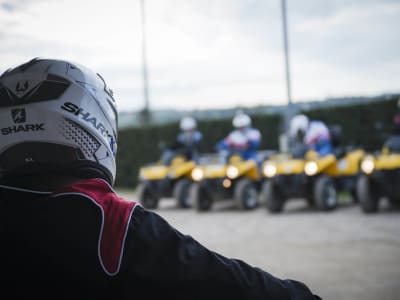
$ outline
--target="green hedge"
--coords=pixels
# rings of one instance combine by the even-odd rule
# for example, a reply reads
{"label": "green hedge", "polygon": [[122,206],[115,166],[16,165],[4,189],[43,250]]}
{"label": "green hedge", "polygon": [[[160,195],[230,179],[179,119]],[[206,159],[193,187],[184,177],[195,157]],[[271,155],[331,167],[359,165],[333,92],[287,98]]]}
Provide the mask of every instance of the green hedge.
{"label": "green hedge", "polygon": [[379,101],[373,102],[363,105],[356,105],[314,110],[305,113],[312,119],[318,119],[322,120],[329,125],[341,125],[343,132],[342,141],[342,145],[363,147],[366,151],[374,151],[380,149],[384,141],[387,137],[391,130],[393,116],[399,111],[397,107],[397,97],[387,101]]}

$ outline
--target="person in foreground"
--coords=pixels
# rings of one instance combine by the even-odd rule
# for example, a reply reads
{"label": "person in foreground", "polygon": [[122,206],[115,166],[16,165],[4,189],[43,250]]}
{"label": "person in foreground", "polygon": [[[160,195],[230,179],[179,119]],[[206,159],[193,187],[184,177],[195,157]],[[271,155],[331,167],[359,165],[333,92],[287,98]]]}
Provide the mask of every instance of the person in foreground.
{"label": "person in foreground", "polygon": [[14,299],[134,299],[140,297],[152,299],[318,299],[305,284],[295,280],[283,280],[238,259],[231,259],[208,249],[188,235],[181,233],[155,212],[147,211],[136,202],[124,200],[115,193],[112,187],[116,176],[117,112],[113,94],[99,75],[80,65],[62,60],[35,59],[2,73],[0,80],[0,236],[1,240],[0,255],[2,275],[1,291]]}

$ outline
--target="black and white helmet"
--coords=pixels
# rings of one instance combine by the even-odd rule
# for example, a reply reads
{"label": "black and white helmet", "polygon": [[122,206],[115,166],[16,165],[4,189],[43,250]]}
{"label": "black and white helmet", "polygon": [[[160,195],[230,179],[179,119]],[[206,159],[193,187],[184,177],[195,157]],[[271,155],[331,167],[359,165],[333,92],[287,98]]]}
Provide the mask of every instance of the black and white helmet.
{"label": "black and white helmet", "polygon": [[101,177],[114,185],[116,173],[117,117],[116,104],[112,93],[101,76],[81,65],[61,60],[36,58],[28,62],[4,72],[0,77],[0,179],[11,175],[59,172],[65,174],[73,173],[85,177]]}
{"label": "black and white helmet", "polygon": [[309,125],[309,119],[306,115],[302,114],[299,114],[295,116],[290,120],[289,130],[289,134],[293,137],[296,137],[299,133],[300,132],[304,137],[304,135],[306,132]]}
{"label": "black and white helmet", "polygon": [[181,119],[180,123],[180,127],[182,131],[190,131],[194,130],[197,126],[197,124],[196,120],[192,117],[185,117]]}
{"label": "black and white helmet", "polygon": [[244,113],[241,112],[237,114],[233,117],[232,124],[235,128],[246,128],[250,126],[251,126],[251,120],[250,116]]}

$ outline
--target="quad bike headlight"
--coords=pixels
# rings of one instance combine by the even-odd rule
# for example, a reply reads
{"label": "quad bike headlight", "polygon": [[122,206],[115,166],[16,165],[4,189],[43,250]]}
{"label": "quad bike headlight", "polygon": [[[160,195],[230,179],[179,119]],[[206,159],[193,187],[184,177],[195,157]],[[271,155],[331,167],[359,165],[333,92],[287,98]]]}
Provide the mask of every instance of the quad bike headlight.
{"label": "quad bike headlight", "polygon": [[228,178],[232,179],[236,178],[239,174],[239,171],[237,167],[233,166],[228,166],[226,173]]}
{"label": "quad bike headlight", "polygon": [[232,184],[231,180],[227,178],[225,178],[222,183],[223,187],[226,188],[230,188]]}
{"label": "quad bike headlight", "polygon": [[366,158],[361,162],[361,166],[360,166],[362,171],[366,174],[371,174],[375,168],[375,163],[373,159],[371,158]]}
{"label": "quad bike headlight", "polygon": [[315,175],[318,171],[318,164],[314,161],[309,161],[308,163],[307,161],[304,167],[304,172],[307,174],[305,175],[311,176]]}
{"label": "quad bike headlight", "polygon": [[277,172],[277,168],[276,165],[268,163],[264,165],[263,169],[263,173],[266,177],[271,178],[275,176]]}
{"label": "quad bike headlight", "polygon": [[202,169],[197,167],[196,167],[192,170],[191,175],[192,179],[195,181],[201,181],[203,179],[204,175],[204,173]]}

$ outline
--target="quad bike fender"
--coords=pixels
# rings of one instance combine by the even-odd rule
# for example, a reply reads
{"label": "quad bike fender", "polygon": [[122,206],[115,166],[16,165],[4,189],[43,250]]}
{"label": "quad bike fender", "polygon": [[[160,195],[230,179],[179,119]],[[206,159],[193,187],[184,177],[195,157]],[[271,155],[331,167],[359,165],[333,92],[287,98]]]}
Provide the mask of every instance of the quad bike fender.
{"label": "quad bike fender", "polygon": [[259,178],[259,173],[256,162],[252,160],[247,160],[245,161],[241,161],[236,164],[235,165],[235,166],[238,170],[238,177],[240,177],[244,176],[254,180],[258,180]]}
{"label": "quad bike fender", "polygon": [[279,175],[283,175],[300,174],[304,172],[304,167],[305,161],[301,159],[287,159],[289,160],[282,161],[276,164],[276,169],[277,167],[276,174]]}
{"label": "quad bike fender", "polygon": [[225,176],[226,172],[226,165],[220,164],[209,164],[211,165],[206,165],[201,167],[203,171],[205,180],[206,179],[212,179],[221,178]]}
{"label": "quad bike fender", "polygon": [[187,161],[179,164],[175,164],[171,165],[168,171],[168,176],[172,179],[176,179],[188,174],[192,171],[195,166],[196,165],[194,161]]}
{"label": "quad bike fender", "polygon": [[168,174],[168,167],[167,167],[163,165],[152,165],[154,166],[149,166],[140,168],[139,173],[139,178],[142,180],[157,180],[165,178]]}
{"label": "quad bike fender", "polygon": [[336,171],[336,164],[337,160],[335,156],[336,155],[330,154],[322,157],[318,157],[314,159],[318,166],[318,173],[324,173],[329,175],[334,176],[334,175]]}
{"label": "quad bike fender", "polygon": [[375,168],[378,170],[387,170],[400,169],[400,154],[398,153],[390,153],[386,154],[382,154],[376,157],[375,160]]}
{"label": "quad bike fender", "polygon": [[330,175],[336,177],[341,176],[339,177],[346,176],[354,176],[358,175],[360,170],[359,168],[361,159],[365,156],[365,151],[360,149],[352,151],[351,151],[347,153],[341,158],[337,160],[336,164],[334,164],[334,168],[330,169]]}

